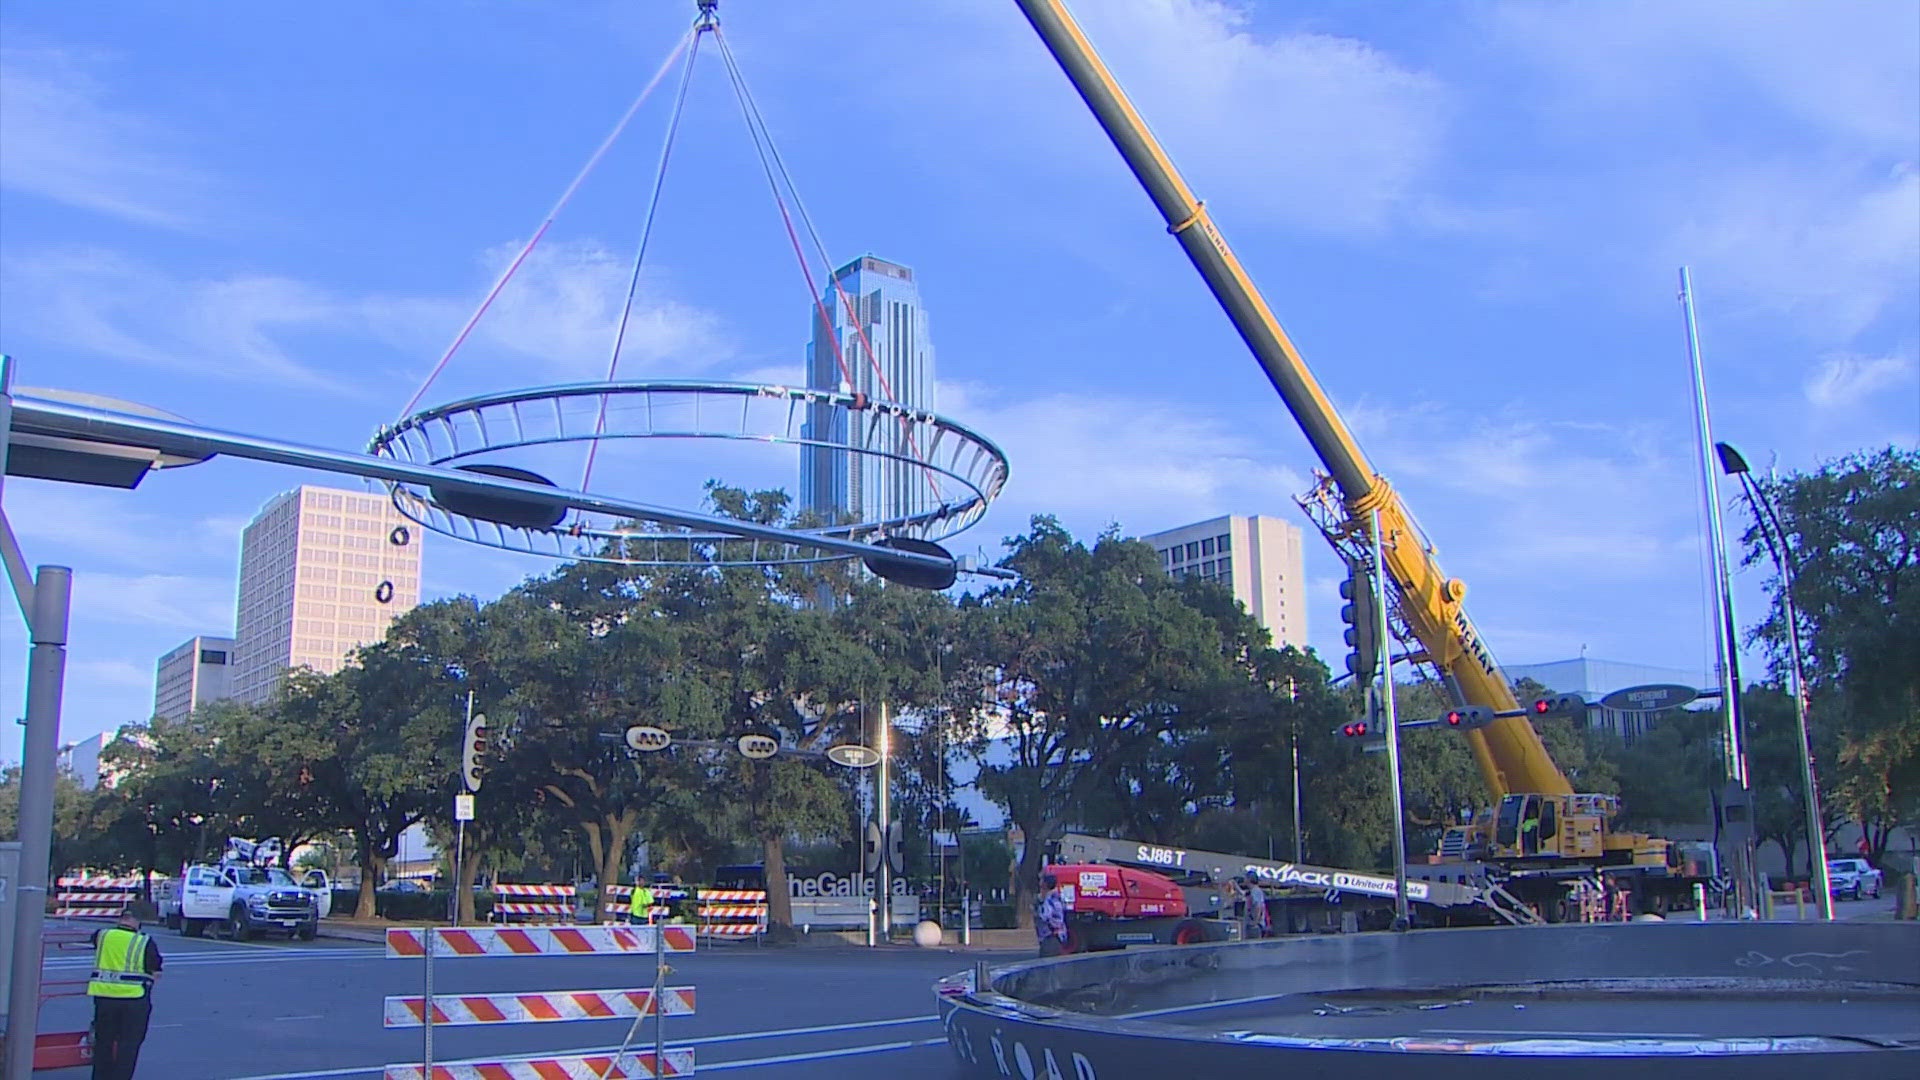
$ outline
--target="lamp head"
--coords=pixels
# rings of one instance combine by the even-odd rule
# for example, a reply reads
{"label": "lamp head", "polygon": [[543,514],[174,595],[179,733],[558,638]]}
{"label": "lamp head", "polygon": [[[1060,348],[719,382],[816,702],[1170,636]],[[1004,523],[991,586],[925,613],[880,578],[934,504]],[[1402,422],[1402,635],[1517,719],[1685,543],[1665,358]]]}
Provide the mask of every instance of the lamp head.
{"label": "lamp head", "polygon": [[1750,472],[1749,464],[1736,448],[1725,442],[1717,442],[1714,447],[1724,473],[1728,475],[1746,474]]}

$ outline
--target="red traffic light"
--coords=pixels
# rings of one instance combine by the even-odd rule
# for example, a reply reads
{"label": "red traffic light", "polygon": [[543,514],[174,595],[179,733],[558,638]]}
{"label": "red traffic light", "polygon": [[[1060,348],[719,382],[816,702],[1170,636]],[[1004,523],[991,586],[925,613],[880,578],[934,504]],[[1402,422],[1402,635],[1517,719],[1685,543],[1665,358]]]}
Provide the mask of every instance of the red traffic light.
{"label": "red traffic light", "polygon": [[1535,700],[1532,707],[1534,713],[1544,715],[1553,711],[1553,702],[1546,699]]}
{"label": "red traffic light", "polygon": [[1345,736],[1352,738],[1364,737],[1368,730],[1368,724],[1364,722],[1354,722],[1343,726],[1342,731]]}
{"label": "red traffic light", "polygon": [[1445,718],[1448,725],[1458,727],[1462,722],[1463,718],[1461,713],[1458,710],[1447,713]]}

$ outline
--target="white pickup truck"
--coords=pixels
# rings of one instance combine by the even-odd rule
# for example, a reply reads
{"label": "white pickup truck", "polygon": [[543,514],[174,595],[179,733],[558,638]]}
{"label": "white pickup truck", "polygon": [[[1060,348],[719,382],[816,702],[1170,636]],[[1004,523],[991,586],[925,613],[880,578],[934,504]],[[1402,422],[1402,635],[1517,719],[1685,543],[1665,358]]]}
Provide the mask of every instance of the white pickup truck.
{"label": "white pickup truck", "polygon": [[190,937],[199,937],[211,927],[223,928],[231,939],[243,942],[261,931],[281,932],[292,938],[310,940],[316,936],[318,923],[331,906],[330,884],[321,870],[308,871],[301,883],[277,867],[261,867],[225,862],[221,866],[189,865],[182,878],[156,884],[155,893],[162,919],[170,928]]}

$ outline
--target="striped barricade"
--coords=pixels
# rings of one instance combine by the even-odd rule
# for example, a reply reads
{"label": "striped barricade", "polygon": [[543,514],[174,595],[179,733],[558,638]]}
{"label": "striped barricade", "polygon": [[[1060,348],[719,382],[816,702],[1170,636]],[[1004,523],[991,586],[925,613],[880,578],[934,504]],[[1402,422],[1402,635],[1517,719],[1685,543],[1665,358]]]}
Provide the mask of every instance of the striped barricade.
{"label": "striped barricade", "polygon": [[388,958],[425,958],[425,995],[384,998],[384,1028],[424,1028],[424,1064],[391,1064],[384,1067],[384,1080],[632,1080],[690,1076],[695,1072],[694,1051],[688,1047],[667,1048],[657,1057],[652,1051],[627,1049],[617,1055],[605,1053],[433,1062],[433,1030],[441,1027],[629,1019],[637,1026],[645,1016],[691,1015],[694,1011],[693,987],[642,988],[489,994],[433,994],[433,959],[513,956],[602,955],[692,951],[697,943],[691,926],[594,926],[590,927],[478,927],[390,928],[386,934]]}
{"label": "striped barricade", "polygon": [[497,898],[492,908],[492,917],[502,922],[521,919],[572,922],[574,917],[577,892],[574,885],[524,884],[501,884],[494,884],[493,891]]}
{"label": "striped barricade", "polygon": [[[694,1075],[693,1049],[673,1048],[665,1051],[660,1067],[656,1071],[653,1052],[632,1051],[615,1061],[613,1054],[604,1054],[437,1065],[432,1068],[432,1080],[639,1080],[660,1077],[681,1077]],[[419,1065],[388,1065],[383,1080],[426,1080],[426,1072]]]}
{"label": "striped barricade", "polygon": [[[670,904],[660,902],[684,899],[690,895],[686,889],[669,886],[658,886],[653,889],[656,903],[649,910],[651,917],[662,918],[672,915]],[[605,890],[609,899],[608,910],[610,914],[617,913],[623,916],[628,910],[633,889],[632,885],[611,885]]]}
{"label": "striped barricade", "polygon": [[768,914],[767,893],[763,890],[740,890],[700,889],[697,894],[696,922],[701,935],[736,937],[763,934],[766,929]]}
{"label": "striped barricade", "polygon": [[[656,1014],[653,989],[645,988],[540,992],[536,993],[437,996],[433,999],[435,1027],[554,1022],[577,1020],[632,1018]],[[423,996],[390,996],[385,999],[385,1028],[415,1028],[423,1025]],[[663,987],[658,1011],[670,1016],[694,1015],[695,993],[693,986]]]}
{"label": "striped barricade", "polygon": [[121,878],[94,876],[90,877],[61,877],[56,880],[54,915],[62,917],[115,918],[140,895],[144,879],[137,877]]}
{"label": "striped barricade", "polygon": [[693,927],[669,924],[658,926],[526,927],[390,928],[386,931],[387,958],[422,958],[426,933],[431,932],[437,936],[436,959],[507,956],[652,954],[658,939],[666,953],[693,952],[696,945]]}

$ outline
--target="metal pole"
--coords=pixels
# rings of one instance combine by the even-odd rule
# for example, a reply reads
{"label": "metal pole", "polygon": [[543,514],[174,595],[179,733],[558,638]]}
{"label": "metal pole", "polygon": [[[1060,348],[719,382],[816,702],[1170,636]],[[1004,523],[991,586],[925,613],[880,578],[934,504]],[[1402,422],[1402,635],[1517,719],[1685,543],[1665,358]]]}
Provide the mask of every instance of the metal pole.
{"label": "metal pole", "polygon": [[1394,869],[1396,887],[1394,928],[1402,930],[1410,928],[1410,909],[1407,894],[1406,854],[1403,798],[1400,767],[1396,708],[1391,674],[1392,651],[1385,583],[1381,518],[1377,508],[1371,512],[1371,539],[1376,618],[1380,692],[1386,727],[1386,744],[1392,796]]}
{"label": "metal pole", "polygon": [[1751,799],[1744,735],[1744,718],[1740,700],[1739,645],[1716,473],[1712,466],[1713,440],[1689,268],[1680,268],[1680,295],[1686,330],[1699,438],[1699,457],[1708,521],[1709,541],[1715,586],[1714,599],[1716,653],[1719,660],[1725,719],[1723,734],[1727,774],[1746,794],[1747,838],[1737,851],[1738,866],[1735,879],[1741,913],[1753,907],[1757,893],[1751,847]]}
{"label": "metal pole", "polygon": [[884,944],[890,941],[892,923],[890,894],[891,876],[890,755],[890,715],[888,703],[882,701],[880,708],[880,726],[878,734],[879,759],[877,774],[878,789],[877,796],[878,812],[881,824],[881,856],[878,869],[879,941]]}
{"label": "metal pole", "polygon": [[433,981],[433,959],[438,935],[436,926],[422,927],[424,973],[423,984],[423,1077],[432,1078],[434,1071],[433,1065],[434,1059],[433,1035],[435,1000]]}
{"label": "metal pole", "polygon": [[[71,569],[58,566],[38,567],[31,600],[30,638],[31,648],[27,678],[25,730],[23,737],[19,819],[21,854],[14,897],[16,909],[5,1063],[6,1080],[30,1080],[37,1031],[42,958],[42,933],[50,867],[53,794],[70,610]],[[0,528],[11,529],[0,515]]]}
{"label": "metal pole", "polygon": [[652,1001],[655,1016],[653,1076],[660,1075],[664,1067],[664,1020],[665,1012],[663,999],[665,967],[664,960],[665,945],[662,925],[657,922],[653,909],[657,905],[649,904],[646,913],[646,921],[652,932],[655,958],[655,968]]}
{"label": "metal pole", "polygon": [[1833,920],[1829,872],[1824,845],[1824,832],[1810,732],[1797,608],[1794,599],[1797,577],[1782,524],[1763,488],[1746,472],[1737,474],[1755,512],[1756,522],[1783,577],[1782,600],[1790,647],[1790,688],[1794,701],[1809,851],[1809,861],[1817,910],[1822,921]]}

